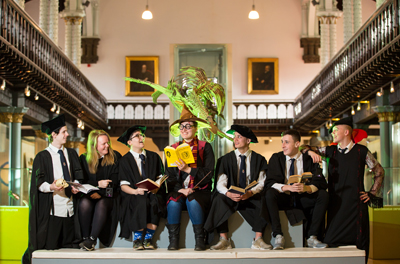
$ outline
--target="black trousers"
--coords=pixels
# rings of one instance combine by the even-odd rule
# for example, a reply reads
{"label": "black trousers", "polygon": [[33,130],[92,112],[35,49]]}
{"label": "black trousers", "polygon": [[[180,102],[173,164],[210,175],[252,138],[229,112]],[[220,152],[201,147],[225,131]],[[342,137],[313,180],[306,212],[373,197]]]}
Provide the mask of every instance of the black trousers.
{"label": "black trousers", "polygon": [[[267,224],[266,220],[260,216],[261,204],[261,196],[258,194],[245,200],[240,201],[236,202],[232,200],[228,197],[224,195],[220,194],[213,199],[222,199],[224,204],[229,205],[229,210],[234,210],[237,206],[237,209],[249,225],[252,226],[252,231],[257,232],[264,232],[265,228],[266,228]],[[228,226],[228,219],[220,225],[216,227],[217,233],[226,233],[229,231]]]}
{"label": "black trousers", "polygon": [[[317,236],[320,229],[321,224],[324,219],[328,204],[329,198],[328,193],[324,190],[319,190],[316,192],[311,194],[305,193],[300,194],[296,192],[296,204],[295,208],[303,210],[308,210],[313,209],[312,217],[309,224],[308,237],[313,235]],[[266,201],[271,222],[272,227],[273,237],[276,237],[277,234],[283,235],[281,228],[280,220],[279,215],[279,210],[289,209],[292,208],[293,202],[291,195],[285,193],[281,193],[273,188],[269,188],[266,193]]]}
{"label": "black trousers", "polygon": [[46,242],[45,247],[48,250],[52,250],[62,248],[73,248],[74,234],[75,234],[74,229],[74,221],[73,217],[64,217],[50,216]]}

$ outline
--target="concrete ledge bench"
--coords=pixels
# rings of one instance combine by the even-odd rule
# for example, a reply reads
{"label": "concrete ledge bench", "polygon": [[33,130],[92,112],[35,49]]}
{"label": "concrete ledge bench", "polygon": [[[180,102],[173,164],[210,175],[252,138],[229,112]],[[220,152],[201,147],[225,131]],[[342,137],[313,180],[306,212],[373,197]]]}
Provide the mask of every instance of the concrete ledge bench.
{"label": "concrete ledge bench", "polygon": [[[251,229],[251,227],[242,217],[237,211],[228,219],[229,228],[229,232],[228,236],[230,237],[234,248],[250,248],[255,234]],[[290,226],[284,211],[280,211],[280,216],[282,228],[286,242],[285,245],[286,248],[303,247],[303,225],[300,223],[294,226]],[[183,211],[181,219],[180,246],[182,248],[194,248],[195,244],[193,229],[192,224],[186,211]],[[157,229],[153,239],[158,248],[167,248],[169,244],[168,231],[165,225],[167,220],[162,218]],[[128,240],[122,239],[118,237],[120,230],[119,225],[115,237],[112,247],[132,248],[132,239]],[[271,234],[272,233],[270,224],[269,223],[264,233],[264,240],[273,244],[274,240]],[[214,240],[210,245],[216,244],[219,238],[216,232],[214,234]]]}
{"label": "concrete ledge bench", "polygon": [[34,264],[48,264],[52,263],[63,264],[70,264],[72,260],[74,264],[93,264],[118,263],[125,264],[134,262],[148,264],[152,263],[169,264],[186,264],[189,262],[192,264],[210,264],[214,263],[223,264],[231,264],[248,263],[252,264],[265,263],[266,260],[270,260],[274,263],[321,264],[319,263],[330,264],[336,263],[347,264],[362,264],[365,260],[365,252],[354,247],[320,249],[304,248],[291,248],[283,250],[265,250],[235,249],[220,251],[213,251],[209,250],[203,251],[195,251],[192,249],[183,249],[176,251],[169,251],[166,249],[135,251],[131,248],[104,248],[89,252],[77,249],[43,250],[34,251],[32,262]]}

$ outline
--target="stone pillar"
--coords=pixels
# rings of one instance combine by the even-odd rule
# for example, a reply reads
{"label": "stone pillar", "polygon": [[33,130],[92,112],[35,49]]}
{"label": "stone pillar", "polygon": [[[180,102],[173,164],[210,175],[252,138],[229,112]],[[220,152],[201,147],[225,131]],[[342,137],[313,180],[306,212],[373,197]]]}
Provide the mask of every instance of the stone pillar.
{"label": "stone pillar", "polygon": [[348,41],[353,35],[353,25],[352,6],[352,0],[343,0],[343,30],[344,34],[343,39],[345,45]]}
{"label": "stone pillar", "polygon": [[319,17],[321,30],[321,56],[320,60],[322,68],[329,62],[330,58],[330,47],[329,43],[330,39],[329,38],[329,17],[328,17],[322,16],[324,17]]}
{"label": "stone pillar", "polygon": [[25,9],[25,0],[13,0],[23,9]]}
{"label": "stone pillar", "polygon": [[49,16],[49,29],[48,34],[49,32],[49,36],[54,42],[54,43],[58,45],[58,19],[59,1],[57,0],[52,0],[50,1]]}
{"label": "stone pillar", "polygon": [[388,0],[376,0],[376,8],[378,9],[381,5],[387,1]]}
{"label": "stone pillar", "polygon": [[385,174],[383,196],[385,205],[393,205],[393,196],[388,192],[393,186],[393,175],[391,169],[393,166],[393,162],[392,158],[393,156],[392,133],[392,126],[396,120],[397,115],[400,111],[400,106],[384,105],[382,106],[377,106],[373,107],[374,112],[378,115],[380,126],[380,144],[381,148],[380,151],[381,153],[380,162],[382,166],[385,170]]}
{"label": "stone pillar", "polygon": [[39,15],[39,25],[42,30],[46,32],[49,32],[49,25],[48,21],[49,21],[48,11],[49,7],[48,4],[48,0],[40,0]]}
{"label": "stone pillar", "polygon": [[81,64],[81,31],[82,17],[77,16],[75,17],[64,17],[65,23],[66,21],[65,36],[65,53],[77,67],[79,68]]}
{"label": "stone pillar", "polygon": [[329,49],[330,53],[329,54],[331,59],[335,56],[337,49],[337,42],[336,25],[337,17],[331,16],[333,17],[329,17],[329,38],[330,36]]}
{"label": "stone pillar", "polygon": [[82,5],[82,0],[66,0],[65,5],[65,10],[59,15],[64,19],[66,23],[65,34],[65,53],[79,69],[81,62],[81,28],[83,17],[85,17],[85,11]]}
{"label": "stone pillar", "polygon": [[[22,171],[21,161],[22,157],[21,152],[22,148],[21,125],[23,119],[23,115],[27,112],[28,108],[26,107],[18,107],[10,106],[8,107],[0,107],[0,122],[9,124],[9,133],[10,137],[9,150],[9,166],[10,170],[9,183],[9,191],[16,192],[18,187],[21,188],[23,176]],[[9,199],[9,205],[22,205],[22,201],[17,202],[10,198]],[[19,189],[18,192],[24,191]]]}
{"label": "stone pillar", "polygon": [[319,19],[321,31],[321,63],[322,69],[327,64],[336,53],[336,21],[343,13],[337,9],[336,5],[336,1],[328,0],[320,0],[317,15]]}
{"label": "stone pillar", "polygon": [[355,33],[361,28],[362,24],[362,1],[360,0],[353,0],[353,10],[354,18],[353,16],[354,22],[354,33]]}

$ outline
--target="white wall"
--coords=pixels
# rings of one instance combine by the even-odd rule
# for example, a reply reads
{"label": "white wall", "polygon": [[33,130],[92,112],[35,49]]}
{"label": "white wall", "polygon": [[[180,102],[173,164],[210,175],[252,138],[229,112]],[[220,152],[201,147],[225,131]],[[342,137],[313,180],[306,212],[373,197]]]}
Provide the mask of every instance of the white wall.
{"label": "white wall", "polygon": [[[232,96],[234,101],[259,101],[263,100],[274,101],[293,100],[320,71],[320,64],[304,64],[302,58],[303,50],[300,46],[301,24],[301,0],[285,0],[277,1],[267,0],[254,2],[261,18],[257,20],[250,20],[246,17],[251,9],[252,1],[236,0],[204,0],[200,1],[190,0],[149,0],[149,7],[153,14],[153,20],[147,21],[141,19],[141,15],[145,8],[145,1],[120,0],[116,1],[108,1],[102,0],[100,4],[100,41],[98,50],[99,62],[90,66],[83,64],[80,69],[104,95],[109,100],[127,100],[131,101],[146,100],[150,101],[151,97],[124,97],[125,85],[123,78],[125,74],[125,56],[160,56],[160,84],[165,86],[174,73],[170,62],[173,57],[171,53],[171,44],[230,44],[231,67],[232,71],[229,81],[232,88]],[[268,57],[279,58],[279,95],[247,95],[247,61],[248,57]],[[363,0],[363,20],[365,21],[375,9],[375,2],[368,0]],[[38,0],[27,3],[26,10],[34,19],[38,17]],[[343,40],[342,27],[342,19],[338,20],[338,50],[342,47]],[[62,39],[60,37],[60,46],[63,47]],[[62,26],[60,33],[64,30]]]}

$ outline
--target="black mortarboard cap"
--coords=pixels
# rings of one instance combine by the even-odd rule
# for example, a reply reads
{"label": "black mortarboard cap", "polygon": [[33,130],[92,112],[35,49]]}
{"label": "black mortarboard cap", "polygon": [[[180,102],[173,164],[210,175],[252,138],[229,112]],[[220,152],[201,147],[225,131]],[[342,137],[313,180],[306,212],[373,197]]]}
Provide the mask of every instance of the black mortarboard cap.
{"label": "black mortarboard cap", "polygon": [[225,133],[231,134],[233,135],[235,131],[239,133],[241,135],[252,140],[250,141],[253,143],[258,143],[258,139],[257,138],[250,128],[245,126],[239,125],[232,125],[230,130],[229,130]]}
{"label": "black mortarboard cap", "polygon": [[41,131],[47,134],[47,135],[51,135],[52,132],[66,125],[65,122],[65,118],[64,114],[62,114],[51,120],[42,123],[41,127]]}
{"label": "black mortarboard cap", "polygon": [[118,141],[128,146],[128,142],[132,134],[133,133],[138,130],[139,130],[144,134],[146,132],[146,128],[147,127],[143,126],[136,125],[131,127],[122,134],[118,139]]}
{"label": "black mortarboard cap", "polygon": [[353,120],[351,116],[349,117],[343,118],[333,123],[332,127],[329,129],[329,133],[331,134],[333,130],[334,127],[338,125],[347,125],[351,127],[352,129],[353,127]]}

